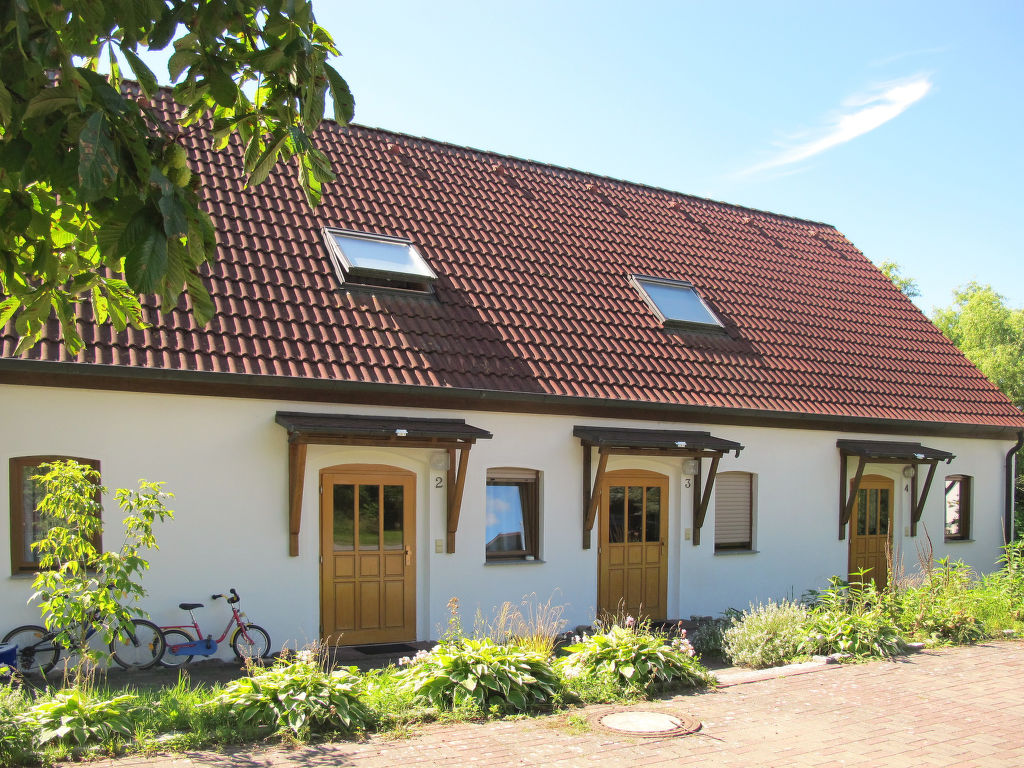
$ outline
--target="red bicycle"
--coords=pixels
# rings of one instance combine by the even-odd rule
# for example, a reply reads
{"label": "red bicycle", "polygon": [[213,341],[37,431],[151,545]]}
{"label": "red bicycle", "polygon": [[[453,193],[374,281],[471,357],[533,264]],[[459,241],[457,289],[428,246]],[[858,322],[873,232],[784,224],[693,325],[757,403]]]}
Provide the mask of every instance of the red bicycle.
{"label": "red bicycle", "polygon": [[247,617],[239,608],[240,597],[233,587],[229,595],[217,594],[210,596],[213,600],[225,598],[232,611],[232,616],[219,638],[214,640],[212,635],[204,636],[193,613],[193,609],[205,607],[200,603],[180,603],[179,608],[189,611],[191,624],[160,626],[166,641],[166,649],[160,661],[161,666],[176,667],[189,663],[195,655],[210,656],[216,653],[219,644],[224,641],[234,624],[235,628],[229,643],[234,653],[240,660],[265,658],[269,654],[271,643],[269,634],[264,628],[246,621]]}

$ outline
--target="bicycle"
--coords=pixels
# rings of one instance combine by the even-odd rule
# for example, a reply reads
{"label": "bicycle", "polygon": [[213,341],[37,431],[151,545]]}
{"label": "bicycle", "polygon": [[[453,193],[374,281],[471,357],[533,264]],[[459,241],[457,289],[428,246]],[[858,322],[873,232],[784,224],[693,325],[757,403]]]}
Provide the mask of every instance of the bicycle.
{"label": "bicycle", "polygon": [[[127,633],[117,632],[108,645],[112,660],[123,668],[130,671],[150,668],[157,663],[164,654],[165,644],[163,633],[157,625],[145,619],[137,618],[132,620],[132,628]],[[38,625],[22,625],[8,632],[0,642],[16,645],[17,670],[23,675],[38,672],[45,676],[57,665],[62,652],[74,650],[65,647],[56,642],[57,632]],[[98,633],[96,627],[91,625],[85,637],[86,642]]]}
{"label": "bicycle", "polygon": [[219,643],[223,642],[234,624],[235,629],[231,636],[230,645],[237,658],[241,660],[265,658],[269,653],[271,644],[269,633],[261,626],[245,621],[246,617],[237,606],[241,598],[233,587],[229,596],[222,594],[211,595],[212,600],[225,598],[232,611],[232,615],[220,637],[214,640],[212,635],[204,636],[193,613],[193,609],[206,607],[201,603],[180,603],[179,608],[189,612],[191,624],[161,626],[167,648],[159,662],[163,667],[176,667],[189,663],[195,655],[210,656],[217,651]]}

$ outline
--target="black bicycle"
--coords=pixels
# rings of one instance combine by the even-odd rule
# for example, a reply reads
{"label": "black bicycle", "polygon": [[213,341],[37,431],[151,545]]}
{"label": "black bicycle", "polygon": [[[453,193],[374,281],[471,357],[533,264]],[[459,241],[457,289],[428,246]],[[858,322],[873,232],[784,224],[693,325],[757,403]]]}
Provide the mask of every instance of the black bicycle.
{"label": "black bicycle", "polygon": [[[135,618],[130,628],[118,632],[108,646],[114,662],[126,670],[139,670],[151,667],[157,663],[164,653],[165,643],[163,634],[158,626],[145,619]],[[17,648],[17,669],[22,674],[40,673],[45,675],[55,667],[64,651],[69,650],[56,642],[57,633],[38,625],[23,625],[12,630],[4,636],[2,642],[14,644]],[[86,636],[86,642],[97,633],[95,626],[90,626]]]}

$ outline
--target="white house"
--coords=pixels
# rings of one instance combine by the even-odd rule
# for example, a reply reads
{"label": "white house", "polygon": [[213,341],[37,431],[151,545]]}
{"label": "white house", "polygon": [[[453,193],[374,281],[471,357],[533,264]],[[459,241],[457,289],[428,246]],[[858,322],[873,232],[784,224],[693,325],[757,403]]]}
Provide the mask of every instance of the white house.
{"label": "white house", "polygon": [[[345,645],[436,638],[450,598],[459,597],[464,619],[531,594],[565,604],[570,623],[588,622],[598,609],[618,606],[663,619],[715,613],[759,599],[795,595],[864,566],[883,579],[890,560],[912,572],[922,551],[964,560],[980,571],[992,569],[1012,519],[1007,488],[1010,453],[1024,432],[1024,418],[836,228],[573,171],[377,130],[326,125],[321,143],[341,172],[317,210],[307,209],[290,177],[279,173],[253,191],[242,187],[241,152],[211,153],[200,136],[191,148],[220,239],[220,259],[207,281],[219,312],[210,327],[198,329],[183,304],[165,318],[147,298],[148,329],[121,333],[92,324],[84,304],[86,349],[72,358],[55,335],[19,358],[10,328],[0,341],[0,450],[9,461],[0,486],[11,535],[0,539],[0,615],[9,626],[38,619],[30,595],[33,486],[24,479],[44,456],[96,461],[107,487],[133,486],[139,477],[167,481],[177,519],[159,528],[145,607],[162,624],[178,618],[177,603],[237,587],[251,619],[269,628],[276,647],[324,637]],[[108,500],[105,546],[119,545],[114,504]],[[227,616],[212,606],[200,618],[215,633]]]}

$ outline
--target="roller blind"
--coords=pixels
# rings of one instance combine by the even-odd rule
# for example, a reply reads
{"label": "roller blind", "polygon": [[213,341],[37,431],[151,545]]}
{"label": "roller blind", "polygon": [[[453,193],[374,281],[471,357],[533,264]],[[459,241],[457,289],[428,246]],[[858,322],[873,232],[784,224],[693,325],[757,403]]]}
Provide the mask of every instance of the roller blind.
{"label": "roller blind", "polygon": [[727,472],[718,474],[715,483],[715,548],[749,548],[751,544],[752,502],[752,474],[744,472]]}

